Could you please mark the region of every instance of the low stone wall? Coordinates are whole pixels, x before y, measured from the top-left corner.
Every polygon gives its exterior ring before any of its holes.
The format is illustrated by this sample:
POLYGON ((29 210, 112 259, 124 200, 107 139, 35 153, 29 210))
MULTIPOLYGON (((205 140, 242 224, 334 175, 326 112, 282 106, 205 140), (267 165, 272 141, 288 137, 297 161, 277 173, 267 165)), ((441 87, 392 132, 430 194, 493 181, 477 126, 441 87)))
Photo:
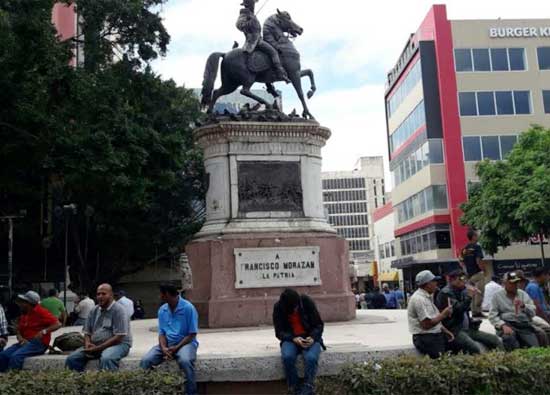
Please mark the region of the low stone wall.
MULTIPOLYGON (((201 383, 222 383, 271 382, 285 380, 281 359, 279 353, 267 353, 263 355, 251 355, 240 357, 230 357, 222 355, 211 355, 197 360, 197 381, 201 383)), ((355 345, 344 346, 340 345, 329 349, 321 355, 319 366, 319 376, 331 376, 336 375, 348 364, 382 360, 388 358, 394 358, 400 355, 416 355, 417 353, 414 347, 392 347, 375 349, 370 347, 359 347, 355 345)), ((37 357, 26 359, 24 370, 40 370, 63 369, 66 357, 61 355, 46 355, 37 357)), ((139 368, 140 357, 126 357, 121 363, 120 370, 135 370, 139 368)), ((162 364, 160 368, 165 370, 178 371, 178 365, 174 362, 162 364)), ((88 364, 88 369, 98 369, 97 361, 93 361, 88 364)), ((302 363, 300 358, 299 364, 302 371, 302 363)))

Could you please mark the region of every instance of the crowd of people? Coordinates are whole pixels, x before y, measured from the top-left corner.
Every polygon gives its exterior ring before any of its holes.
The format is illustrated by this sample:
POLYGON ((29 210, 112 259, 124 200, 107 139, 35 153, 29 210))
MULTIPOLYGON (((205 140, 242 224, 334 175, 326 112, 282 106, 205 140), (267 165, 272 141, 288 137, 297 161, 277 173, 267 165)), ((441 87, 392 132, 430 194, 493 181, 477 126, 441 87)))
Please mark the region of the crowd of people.
POLYGON ((371 309, 380 310, 402 309, 406 306, 405 294, 398 286, 394 286, 384 283, 381 288, 376 286, 371 289, 361 293, 354 289, 354 293, 356 301, 356 305, 357 309, 371 309))

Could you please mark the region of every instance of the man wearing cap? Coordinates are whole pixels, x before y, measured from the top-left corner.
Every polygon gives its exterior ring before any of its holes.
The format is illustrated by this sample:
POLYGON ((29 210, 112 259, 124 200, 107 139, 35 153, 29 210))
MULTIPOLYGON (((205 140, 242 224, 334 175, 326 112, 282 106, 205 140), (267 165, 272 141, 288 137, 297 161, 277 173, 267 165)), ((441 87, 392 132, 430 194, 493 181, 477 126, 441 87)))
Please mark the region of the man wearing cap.
POLYGON ((452 312, 452 307, 448 306, 440 312, 433 302, 433 295, 437 289, 439 277, 437 277, 431 272, 427 270, 417 274, 416 278, 416 282, 419 288, 410 299, 408 307, 408 316, 409 330, 413 336, 413 343, 419 352, 433 359, 439 358, 446 351, 446 342, 454 340, 454 335, 442 325, 442 321, 446 318, 451 316, 452 312))
POLYGON ((48 347, 51 339, 51 333, 60 328, 61 324, 56 317, 40 305, 40 297, 35 291, 28 291, 26 294, 17 296, 16 302, 21 311, 17 327, 17 343, 0 353, 0 372, 5 372, 8 370, 18 370, 22 369, 25 358, 44 354, 48 347))
POLYGON ((99 368, 102 370, 118 370, 121 359, 128 355, 130 349, 132 344, 132 339, 130 331, 130 319, 123 306, 115 301, 111 285, 107 284, 103 284, 98 287, 96 296, 98 303, 90 313, 83 328, 85 343, 84 347, 72 353, 67 359, 65 364, 68 369, 83 372, 86 365, 89 360, 99 359, 99 368))
POLYGON ((443 321, 443 325, 456 336, 454 342, 450 344, 450 350, 457 352, 463 352, 471 354, 479 354, 484 350, 480 347, 480 343, 489 349, 503 349, 502 342, 498 336, 480 331, 479 328, 480 320, 476 322, 470 319, 469 314, 472 298, 479 290, 472 286, 466 283, 467 279, 465 274, 460 270, 455 270, 447 275, 448 283, 438 294, 436 300, 436 305, 441 312, 447 307, 452 306, 452 315, 443 321))
POLYGON ((539 347, 539 342, 537 338, 535 329, 532 324, 532 319, 536 313, 536 308, 532 300, 525 291, 519 289, 518 284, 522 278, 515 272, 509 272, 504 277, 504 288, 496 293, 493 298, 489 318, 490 322, 495 326, 498 335, 502 338, 504 345, 507 350, 513 350, 522 347, 539 347))

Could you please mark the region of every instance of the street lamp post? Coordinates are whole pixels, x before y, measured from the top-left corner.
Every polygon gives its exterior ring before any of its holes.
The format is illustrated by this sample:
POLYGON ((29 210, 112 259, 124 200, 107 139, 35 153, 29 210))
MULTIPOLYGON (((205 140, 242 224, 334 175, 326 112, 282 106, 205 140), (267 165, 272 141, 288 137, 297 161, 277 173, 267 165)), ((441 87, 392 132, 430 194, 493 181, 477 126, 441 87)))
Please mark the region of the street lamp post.
POLYGON ((14 221, 20 219, 24 218, 26 215, 26 210, 21 210, 20 215, 6 216, 0 217, 0 220, 7 221, 9 226, 8 237, 8 286, 9 298, 11 299, 13 292, 13 251, 14 229, 14 221))
POLYGON ((63 210, 65 222, 65 248, 64 271, 64 289, 63 302, 66 310, 67 306, 67 292, 68 270, 68 255, 69 233, 69 223, 71 215, 76 215, 77 211, 77 206, 74 204, 71 204, 63 206, 63 210))

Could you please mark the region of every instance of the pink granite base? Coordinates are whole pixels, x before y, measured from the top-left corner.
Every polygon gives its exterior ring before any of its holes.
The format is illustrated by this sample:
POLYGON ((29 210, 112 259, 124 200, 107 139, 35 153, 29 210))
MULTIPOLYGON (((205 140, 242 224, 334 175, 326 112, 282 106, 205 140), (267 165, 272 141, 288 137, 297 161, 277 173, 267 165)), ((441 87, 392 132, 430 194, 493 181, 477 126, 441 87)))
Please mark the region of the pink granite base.
POLYGON ((260 248, 283 247, 320 246, 320 256, 321 286, 297 287, 298 292, 310 295, 316 302, 323 318, 326 322, 337 321, 347 321, 355 318, 355 300, 351 290, 349 275, 349 255, 347 242, 334 234, 300 233, 271 233, 266 234, 230 235, 197 239, 187 245, 186 250, 192 270, 193 278, 193 288, 187 292, 187 296, 198 309, 201 325, 210 328, 224 328, 266 325, 272 324, 273 306, 284 288, 235 289, 235 267, 234 248, 260 248))

